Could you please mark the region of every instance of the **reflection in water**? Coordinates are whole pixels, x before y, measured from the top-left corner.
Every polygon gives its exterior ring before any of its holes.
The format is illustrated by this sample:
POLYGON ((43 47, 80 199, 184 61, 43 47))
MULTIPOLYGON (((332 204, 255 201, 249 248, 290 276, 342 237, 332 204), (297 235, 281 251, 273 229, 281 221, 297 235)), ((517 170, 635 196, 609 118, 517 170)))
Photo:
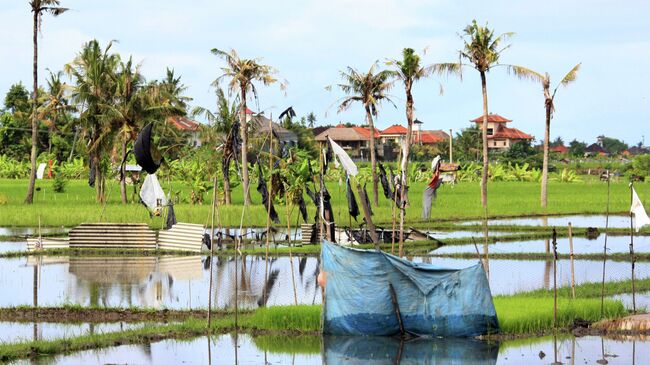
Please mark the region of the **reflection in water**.
POLYGON ((510 341, 499 344, 466 339, 417 339, 401 342, 394 338, 352 337, 332 337, 300 336, 294 337, 272 336, 253 337, 246 335, 225 334, 212 337, 206 349, 206 337, 180 341, 168 340, 141 345, 126 345, 47 358, 43 357, 20 361, 15 364, 80 364, 84 363, 115 364, 207 364, 211 363, 228 364, 389 364, 409 365, 414 364, 549 364, 555 359, 565 364, 593 364, 605 358, 610 365, 644 363, 641 359, 650 358, 650 343, 647 338, 639 337, 616 339, 593 337, 536 338, 510 341))
MULTIPOLYGON (((604 228, 606 223, 606 215, 570 215, 568 216, 547 216, 514 218, 494 219, 489 219, 489 225, 519 225, 561 227, 566 227, 570 221, 574 227, 578 227, 585 228, 589 227, 604 228)), ((609 215, 609 227, 614 228, 629 228, 629 215, 609 215)), ((468 221, 461 223, 464 225, 480 225, 482 221, 468 221)))
MULTIPOLYGON (((190 256, 134 257, 37 257, 0 259, 0 292, 13 294, 0 296, 0 307, 24 305, 55 306, 65 304, 77 304, 85 306, 167 308, 179 309, 206 308, 208 303, 209 267, 214 264, 213 308, 234 308, 236 294, 241 308, 256 308, 262 305, 294 305, 294 290, 291 278, 291 264, 295 275, 297 300, 299 304, 320 304, 321 292, 317 282, 319 257, 302 257, 291 260, 287 257, 274 257, 269 259, 269 279, 264 281, 265 259, 259 256, 240 257, 236 263, 233 257, 219 256, 210 261, 207 256, 190 256), (268 293, 267 299, 262 295, 266 286, 268 293)), ((552 261, 538 260, 533 261, 490 259, 490 287, 494 295, 506 294, 542 288, 551 288, 552 261)), ((600 282, 601 261, 575 260, 575 283, 600 282)), ((416 262, 426 262, 447 268, 464 268, 477 264, 477 259, 455 259, 426 256, 409 258, 416 262)), ((606 281, 630 279, 629 262, 609 261, 606 281)), ((571 279, 570 260, 558 260, 558 286, 568 286, 571 279)), ((637 278, 650 278, 650 262, 638 262, 636 269, 637 278)))
POLYGON ((12 343, 30 341, 49 340, 74 337, 84 335, 123 331, 129 329, 144 327, 145 323, 126 323, 122 322, 110 323, 73 323, 27 322, 0 322, 0 343, 12 343))

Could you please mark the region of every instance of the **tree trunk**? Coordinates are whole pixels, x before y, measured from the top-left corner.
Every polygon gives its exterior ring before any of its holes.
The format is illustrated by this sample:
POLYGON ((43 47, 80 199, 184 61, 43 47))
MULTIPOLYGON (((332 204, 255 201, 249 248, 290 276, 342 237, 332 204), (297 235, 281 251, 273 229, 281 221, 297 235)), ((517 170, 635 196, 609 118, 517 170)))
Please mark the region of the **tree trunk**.
POLYGON ((224 201, 225 205, 230 205, 231 203, 230 181, 229 174, 229 170, 231 159, 231 157, 225 157, 222 163, 223 182, 224 188, 224 201))
POLYGON ((405 205, 407 200, 407 194, 406 187, 408 183, 408 163, 409 159, 413 125, 413 99, 411 91, 411 83, 407 81, 405 86, 407 99, 406 104, 407 130, 404 153, 402 157, 402 181, 400 195, 400 201, 401 205, 400 210, 400 222, 399 245, 399 256, 402 257, 403 253, 404 231, 405 209, 405 205))
MULTIPOLYGON (((128 200, 127 199, 126 176, 125 165, 121 164, 120 165, 120 189, 122 202, 123 204, 127 204, 128 200)), ((127 153, 127 144, 128 140, 126 139, 125 139, 122 144, 122 157, 121 161, 124 161, 125 157, 127 153)))
POLYGON ((370 148, 371 166, 373 186, 373 203, 375 206, 379 206, 378 199, 378 178, 376 170, 377 170, 377 163, 375 149, 375 132, 374 125, 372 117, 369 106, 365 106, 366 113, 366 117, 369 125, 370 131, 370 148))
POLYGON ((31 168, 27 195, 24 202, 32 205, 34 192, 36 176, 36 163, 37 153, 38 137, 37 108, 38 86, 38 41, 37 39, 38 31, 39 11, 34 11, 33 20, 33 101, 31 117, 32 131, 32 143, 30 156, 31 168))
POLYGON ((547 194, 548 172, 549 147, 550 135, 551 108, 552 104, 548 99, 546 102, 546 116, 545 133, 543 149, 543 162, 541 184, 541 207, 546 209, 547 205, 547 194))
POLYGON ((248 163, 247 154, 248 150, 247 141, 247 132, 246 109, 247 109, 246 102, 246 89, 243 85, 241 88, 241 99, 240 122, 240 132, 242 145, 241 149, 242 157, 242 183, 244 199, 244 206, 248 206, 251 202, 249 190, 249 182, 248 163))
POLYGON ((480 72, 481 79, 483 103, 483 121, 482 126, 483 160, 483 164, 481 184, 481 201, 484 208, 487 212, 488 197, 487 196, 488 193, 487 188, 489 168, 488 149, 487 133, 488 115, 488 102, 487 95, 486 76, 485 72, 480 72))
POLYGON ((92 155, 93 161, 93 167, 95 170, 95 178, 96 200, 97 202, 102 203, 105 201, 104 190, 104 180, 100 164, 100 159, 96 150, 92 155))

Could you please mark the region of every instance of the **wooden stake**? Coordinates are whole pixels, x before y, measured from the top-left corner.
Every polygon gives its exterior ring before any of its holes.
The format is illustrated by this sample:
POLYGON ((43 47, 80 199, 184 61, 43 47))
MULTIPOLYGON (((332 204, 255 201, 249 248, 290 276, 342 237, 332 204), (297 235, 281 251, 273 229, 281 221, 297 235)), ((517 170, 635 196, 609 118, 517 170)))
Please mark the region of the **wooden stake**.
POLYGON ((298 304, 297 297, 296 283, 295 280, 293 263, 292 254, 292 245, 290 233, 291 226, 290 225, 290 218, 289 199, 287 189, 285 189, 285 199, 287 227, 287 236, 289 239, 288 245, 289 247, 289 253, 291 273, 292 282, 294 298, 294 304, 296 305, 298 304))
POLYGON ((572 297, 574 300, 576 296, 575 291, 575 286, 574 265, 574 257, 573 244, 572 225, 570 221, 568 224, 569 243, 570 247, 570 261, 571 277, 571 281, 572 297))
POLYGON ((606 215, 605 236, 603 252, 603 267, 602 271, 601 294, 601 300, 600 317, 602 318, 604 314, 604 305, 605 283, 606 269, 607 251, 608 229, 609 216, 610 200, 610 186, 609 171, 607 171, 607 194, 606 215))
POLYGON ((209 332, 211 324, 212 295, 213 281, 213 273, 214 261, 213 263, 214 255, 214 244, 215 246, 214 237, 214 227, 216 206, 217 194, 217 179, 215 175, 213 185, 212 210, 211 213, 211 221, 210 260, 209 294, 208 299, 208 306, 207 327, 209 332))
POLYGON ((552 239, 553 252, 554 256, 553 261, 553 266, 554 300, 554 329, 557 330, 557 257, 558 259, 557 250, 557 234, 555 228, 553 228, 552 239))
POLYGON ((393 286, 390 282, 389 284, 389 288, 391 297, 391 299, 393 306, 398 322, 400 330, 401 335, 404 336, 406 332, 405 331, 401 315, 400 310, 395 291, 393 286))
POLYGON ((453 134, 452 129, 449 129, 449 160, 450 164, 453 163, 453 134))
MULTIPOLYGON (((273 128, 271 119, 269 119, 269 138, 269 170, 267 186, 267 212, 266 235, 265 264, 265 275, 263 291, 263 302, 266 306, 267 298, 267 285, 268 281, 269 257, 270 235, 271 235, 270 229, 271 221, 270 215, 272 199, 272 180, 273 162, 272 158, 273 152, 273 134, 272 136, 273 128)), ((260 174, 264 173, 260 168, 260 174)))
MULTIPOLYGON (((631 267, 632 291, 633 314, 636 314, 635 285, 635 265, 634 242, 634 234, 633 221, 634 215, 630 210, 630 243, 629 247, 630 251, 631 267)), ((630 205, 633 201, 633 185, 634 184, 630 183, 630 205)))
POLYGON ((365 192, 361 187, 361 185, 357 183, 357 189, 362 205, 364 216, 366 223, 367 229, 369 230, 369 234, 372 240, 375 245, 375 250, 380 251, 379 239, 377 235, 375 226, 372 219, 370 212, 369 200, 365 192))

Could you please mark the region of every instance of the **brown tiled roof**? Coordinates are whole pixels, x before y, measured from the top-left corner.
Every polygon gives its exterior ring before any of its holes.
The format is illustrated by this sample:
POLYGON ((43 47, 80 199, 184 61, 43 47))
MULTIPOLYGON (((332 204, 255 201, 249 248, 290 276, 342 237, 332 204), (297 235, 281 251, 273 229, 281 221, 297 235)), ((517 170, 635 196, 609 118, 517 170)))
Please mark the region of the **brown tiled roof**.
MULTIPOLYGON (((366 141, 370 140, 370 130, 366 128, 360 127, 346 127, 340 123, 338 126, 328 129, 322 132, 315 137, 315 140, 320 141, 326 141, 328 136, 335 141, 366 141)), ((375 128, 375 137, 378 138, 380 137, 379 131, 375 128)))
MULTIPOLYGON (((487 120, 488 118, 488 122, 501 123, 505 123, 513 121, 496 114, 489 114, 487 120)), ((482 123, 483 121, 483 115, 480 116, 470 121, 477 123, 482 123)))
POLYGON ((509 128, 504 125, 499 125, 493 135, 487 137, 493 139, 523 139, 530 140, 535 139, 530 135, 525 133, 515 128, 509 128))
POLYGON ((179 130, 186 131, 195 131, 199 129, 200 123, 187 118, 182 116, 180 117, 167 117, 167 121, 174 126, 179 130))
POLYGON ((596 143, 595 143, 591 145, 587 147, 586 147, 584 151, 588 153, 601 153, 606 154, 607 152, 605 149, 596 143))
POLYGON ((560 146, 551 147, 550 150, 552 152, 561 153, 559 154, 564 154, 568 153, 569 149, 566 146, 562 145, 558 145, 560 146))
POLYGON ((431 131, 422 131, 413 133, 413 139, 414 143, 433 144, 443 142, 447 140, 449 136, 445 132, 438 130, 433 130, 431 131))

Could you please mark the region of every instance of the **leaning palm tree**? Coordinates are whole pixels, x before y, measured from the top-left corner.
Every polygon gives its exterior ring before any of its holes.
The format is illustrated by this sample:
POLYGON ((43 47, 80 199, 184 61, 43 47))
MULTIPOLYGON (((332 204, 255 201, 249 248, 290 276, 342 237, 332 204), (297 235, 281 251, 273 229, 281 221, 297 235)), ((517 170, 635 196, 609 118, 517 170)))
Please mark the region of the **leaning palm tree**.
POLYGON ((542 74, 520 66, 508 66, 508 71, 522 79, 528 79, 542 83, 545 102, 545 132, 543 148, 543 162, 541 188, 541 207, 546 209, 547 205, 548 160, 549 156, 550 130, 550 124, 554 111, 554 99, 557 91, 560 86, 566 86, 576 80, 578 71, 582 63, 578 63, 566 74, 551 92, 550 87, 551 81, 549 73, 542 74))
MULTIPOLYGON (((458 64, 436 64, 425 66, 421 65, 420 58, 412 48, 404 48, 402 52, 402 60, 391 60, 386 63, 394 68, 390 72, 392 76, 402 81, 404 85, 406 97, 406 117, 408 126, 401 166, 402 170, 401 178, 403 182, 408 182, 408 164, 413 127, 414 115, 414 101, 412 93, 412 88, 413 84, 420 80, 429 76, 434 72, 443 73, 449 73, 458 72, 460 67, 458 64)), ((404 205, 406 201, 406 183, 401 184, 400 199, 400 222, 399 245, 399 252, 400 258, 403 254, 403 238, 405 212, 404 205)))
POLYGON ((463 66, 462 59, 466 59, 474 69, 480 73, 482 91, 483 103, 482 143, 483 155, 483 164, 481 184, 481 202, 487 213, 487 187, 489 163, 488 154, 487 134, 488 104, 486 74, 495 66, 499 65, 499 59, 503 51, 509 47, 509 45, 503 46, 500 45, 515 33, 509 32, 496 36, 493 31, 486 26, 479 26, 475 20, 463 30, 464 35, 463 39, 464 45, 463 50, 460 51, 460 62, 455 64, 451 63, 439 65, 441 70, 448 69, 459 68, 463 66))
POLYGON ((120 60, 119 55, 109 53, 112 46, 112 41, 103 50, 96 39, 84 44, 81 51, 72 62, 64 66, 64 70, 74 82, 72 89, 72 101, 77 104, 79 112, 79 121, 89 139, 88 150, 90 156, 91 176, 95 176, 96 200, 103 203, 105 199, 104 190, 104 178, 101 166, 103 154, 110 146, 114 130, 110 119, 106 117, 106 105, 110 105, 113 101, 115 87, 116 71, 120 60))
POLYGON ((248 151, 248 140, 247 136, 248 128, 246 117, 247 107, 247 97, 250 91, 257 100, 257 90, 253 82, 260 82, 266 86, 270 85, 278 81, 273 75, 278 72, 272 67, 260 63, 261 59, 249 59, 241 58, 233 48, 227 52, 215 48, 210 51, 215 55, 221 58, 226 62, 226 66, 221 68, 222 74, 211 84, 217 88, 223 79, 229 79, 228 88, 230 93, 239 94, 240 102, 240 106, 239 110, 240 118, 241 154, 242 182, 244 194, 244 205, 250 205, 248 161, 247 155, 248 151))
POLYGON ((29 204, 33 203, 33 199, 36 175, 36 165, 38 138, 38 124, 36 115, 38 107, 38 35, 42 22, 42 14, 48 13, 54 16, 60 15, 68 10, 67 8, 59 7, 61 1, 57 0, 33 0, 29 2, 30 8, 33 14, 33 95, 32 99, 33 103, 31 116, 32 132, 32 143, 30 159, 31 163, 30 177, 27 194, 25 202, 29 204))
POLYGON ((339 100, 339 104, 338 113, 347 110, 353 103, 358 102, 362 104, 365 110, 366 118, 370 131, 370 150, 371 166, 373 186, 373 204, 378 207, 378 184, 377 165, 375 143, 375 135, 376 131, 374 127, 373 117, 378 116, 378 107, 383 100, 395 105, 387 93, 392 86, 391 78, 393 74, 387 70, 376 72, 377 62, 374 62, 367 73, 362 73, 352 67, 348 67, 346 71, 341 71, 340 74, 344 83, 337 85, 347 96, 339 100))

